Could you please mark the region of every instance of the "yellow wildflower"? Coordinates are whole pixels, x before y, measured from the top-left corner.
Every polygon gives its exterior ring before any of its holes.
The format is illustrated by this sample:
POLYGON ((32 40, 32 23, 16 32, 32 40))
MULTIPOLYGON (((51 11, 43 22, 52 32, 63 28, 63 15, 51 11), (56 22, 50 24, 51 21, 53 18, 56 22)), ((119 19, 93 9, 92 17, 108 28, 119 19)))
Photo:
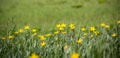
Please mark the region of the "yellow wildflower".
POLYGON ((75 25, 73 24, 71 24, 69 25, 70 29, 75 29, 75 25))
POLYGON ((112 37, 116 37, 117 35, 118 34, 114 33, 113 32, 112 37))
POLYGON ((58 28, 62 25, 59 24, 58 23, 56 27, 58 28))
POLYGON ((16 32, 13 33, 17 35, 18 33, 20 33, 16 31, 16 32))
POLYGON ((52 36, 52 34, 46 34, 47 38, 48 37, 52 36))
POLYGON ((85 31, 87 29, 85 28, 81 28, 81 31, 85 31))
POLYGON ((27 25, 23 27, 25 28, 24 29, 28 30, 29 28, 29 26, 27 25))
POLYGON ((79 58, 80 55, 77 53, 72 53, 71 58, 79 58))
POLYGON ((54 34, 58 34, 59 32, 60 31, 56 31, 55 33, 54 31, 54 34))
POLYGON ((95 35, 99 35, 101 33, 98 31, 93 31, 93 32, 95 35))
POLYGON ((91 35, 89 36, 92 38, 95 36, 91 35))
POLYGON ((68 49, 68 45, 66 45, 65 44, 64 49, 68 49))
POLYGON ((35 33, 36 31, 36 29, 32 29, 32 32, 35 33))
POLYGON ((120 20, 118 20, 117 23, 120 24, 120 20))
POLYGON ((65 29, 62 27, 60 27, 59 30, 61 30, 61 31, 65 29))
POLYGON ((19 32, 22 33, 25 31, 23 29, 19 29, 19 32))
POLYGON ((11 35, 7 38, 12 39, 13 39, 13 36, 11 35))
POLYGON ((32 36, 36 36, 37 34, 38 33, 33 33, 32 36))
POLYGON ((58 37, 55 37, 56 42, 58 39, 58 37))
POLYGON ((101 23, 100 25, 101 27, 105 27, 106 24, 105 23, 101 23))
POLYGON ((66 34, 68 32, 65 31, 63 32, 62 33, 62 34, 66 34))
POLYGON ((84 33, 83 36, 87 36, 87 33, 84 33))
POLYGON ((105 28, 109 29, 111 27, 109 25, 105 25, 105 28))
POLYGON ((1 39, 5 40, 7 38, 3 37, 1 39))
POLYGON ((66 26, 67 25, 63 23, 62 25, 61 23, 61 27, 65 28, 66 26))
POLYGON ((90 27, 90 31, 95 31, 97 29, 94 27, 90 27))
POLYGON ((41 46, 45 46, 46 44, 47 43, 43 42, 39 44, 41 44, 41 46))
POLYGON ((39 36, 40 41, 41 40, 45 40, 45 37, 43 36, 39 36))
POLYGON ((83 41, 84 40, 80 39, 76 41, 78 42, 76 43, 81 44, 83 41))
POLYGON ((32 54, 29 58, 39 58, 39 56, 37 54, 33 53, 32 54))

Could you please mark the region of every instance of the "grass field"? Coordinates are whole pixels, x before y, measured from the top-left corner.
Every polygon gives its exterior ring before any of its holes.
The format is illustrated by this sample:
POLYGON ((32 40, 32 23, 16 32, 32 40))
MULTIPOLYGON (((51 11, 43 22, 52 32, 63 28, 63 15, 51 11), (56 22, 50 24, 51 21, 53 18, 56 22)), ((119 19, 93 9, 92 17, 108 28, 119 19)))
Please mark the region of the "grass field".
POLYGON ((39 56, 42 58, 80 58, 111 58, 119 58, 120 56, 119 48, 120 44, 119 42, 120 36, 119 30, 120 26, 120 20, 119 22, 120 16, 120 0, 0 0, 0 50, 0 57, 5 58, 7 58, 6 55, 9 58, 27 58, 30 56, 36 56, 36 58, 39 56), (86 31, 81 30, 81 28, 85 29, 86 31), (93 31, 90 31, 92 27, 93 31), (102 26, 100 26, 101 24, 102 22, 102 26), (31 30, 35 29, 34 31, 31 30), (72 53, 73 57, 71 55, 72 53), (56 32, 58 31, 59 33, 56 32))
POLYGON ((120 14, 119 7, 119 0, 113 0, 115 1, 109 0, 104 1, 102 3, 98 2, 103 0, 50 0, 18 0, 0 0, 0 30, 2 30, 2 31, 7 28, 10 28, 13 24, 12 20, 14 20, 14 21, 18 28, 26 24, 31 24, 29 25, 40 27, 42 31, 47 30, 49 29, 47 28, 53 27, 55 24, 60 23, 74 23, 80 26, 82 25, 86 25, 87 22, 87 25, 95 25, 104 21, 104 22, 108 23, 115 23, 113 22, 117 19, 119 19, 119 12, 120 14))

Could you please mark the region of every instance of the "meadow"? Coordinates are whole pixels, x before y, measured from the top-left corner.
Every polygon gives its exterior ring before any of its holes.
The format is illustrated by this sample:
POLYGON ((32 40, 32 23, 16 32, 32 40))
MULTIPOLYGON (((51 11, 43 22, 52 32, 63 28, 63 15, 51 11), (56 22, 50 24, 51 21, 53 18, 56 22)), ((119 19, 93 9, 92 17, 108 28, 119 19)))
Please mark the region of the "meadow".
POLYGON ((0 58, 119 58, 120 56, 120 19, 120 4, 119 6, 120 0, 0 0, 0 58))

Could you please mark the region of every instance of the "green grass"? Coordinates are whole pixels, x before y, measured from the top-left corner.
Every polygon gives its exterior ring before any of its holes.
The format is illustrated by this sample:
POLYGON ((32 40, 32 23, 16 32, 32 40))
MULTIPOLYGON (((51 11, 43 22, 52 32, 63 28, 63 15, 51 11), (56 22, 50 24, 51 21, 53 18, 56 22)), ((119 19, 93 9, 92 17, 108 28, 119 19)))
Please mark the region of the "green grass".
MULTIPOLYGON (((33 26, 39 27, 42 31, 46 30, 50 30, 47 28, 50 28, 54 26, 54 24, 61 23, 74 23, 80 26, 85 26, 87 22, 87 25, 97 25, 99 23, 103 22, 103 21, 107 23, 115 23, 113 22, 117 19, 119 19, 119 5, 116 4, 119 4, 119 0, 113 0, 115 1, 109 0, 107 0, 103 3, 99 2, 99 0, 19 0, 21 1, 17 0, 0 0, 0 31, 4 31, 4 29, 8 29, 12 27, 10 26, 13 26, 12 19, 16 23, 17 27, 18 28, 26 24, 29 24, 33 26)), ((104 0, 100 0, 102 1, 104 0)))
MULTIPOLYGON (((105 26, 101 27, 102 26, 95 26, 94 24, 95 30, 91 30, 90 28, 92 27, 88 26, 83 28, 87 29, 84 31, 81 30, 81 28, 77 27, 77 25, 75 25, 71 26, 73 27, 75 26, 75 29, 71 29, 68 24, 64 27, 61 25, 53 31, 42 34, 41 34, 39 30, 36 31, 38 32, 31 32, 34 27, 32 28, 22 30, 25 32, 20 32, 18 28, 18 30, 11 31, 10 30, 8 34, 0 38, 0 57, 3 58, 29 58, 34 53, 41 58, 71 58, 71 56, 73 53, 77 53, 78 54, 80 58, 119 58, 120 56, 120 52, 119 48, 120 44, 120 36, 119 38, 120 32, 120 22, 119 24, 115 23, 113 25, 107 24, 108 25, 111 27, 109 28, 104 27, 106 26, 106 23, 105 22, 105 26), (40 44, 43 42, 46 44, 44 46, 40 44), (59 30, 59 29, 61 27, 65 30, 59 30), (32 36, 34 33, 38 33, 36 35, 32 36), (17 31, 18 33, 19 34, 13 33, 17 31), (56 31, 60 32, 56 34, 55 33, 56 31), (45 35, 48 34, 52 34, 48 36, 45 35), (83 40, 79 42, 78 41, 78 40, 83 40), (87 35, 83 35, 86 33, 87 33, 87 35), (12 36, 11 38, 8 36, 12 36), (65 32, 67 33, 62 33, 65 32), (97 32, 99 33, 94 33, 97 32), (117 35, 112 35, 115 34, 117 35), (68 47, 65 47, 66 46, 68 47)), ((20 27, 23 28, 25 27, 20 27)))
POLYGON ((116 23, 120 18, 120 0, 0 0, 0 57, 3 58, 28 58, 34 53, 42 58, 70 58, 72 53, 76 53, 80 55, 80 58, 119 58, 120 56, 119 48, 120 44, 120 25, 116 23), (66 29, 58 32, 61 32, 55 35, 54 32, 58 30, 55 25, 60 23, 64 23, 68 25, 64 28, 66 29), (27 30, 23 30, 25 31, 22 33, 14 34, 14 32, 19 30, 20 28, 24 29, 24 25, 29 25, 31 29, 27 30), (97 34, 93 33, 97 31, 92 32, 89 30, 91 26, 95 26, 95 27, 99 33, 99 35, 95 35, 97 34), (110 26, 111 27, 107 29, 104 27, 100 27, 100 23, 104 23, 110 26), (72 30, 67 26, 72 23, 75 24, 75 30, 72 30), (32 28, 36 28, 37 32, 36 36, 31 36, 34 34, 31 31, 32 28), (37 36, 45 36, 46 40, 40 40, 42 39, 37 36), (80 44, 76 42, 79 38, 83 40, 80 44), (84 32, 80 30, 83 27, 87 28, 85 32, 84 32), (52 35, 52 36, 47 37, 46 34, 48 34, 49 33, 53 34, 52 35), (47 44, 44 46, 39 45, 43 42, 47 44), (118 35, 115 36, 110 36, 114 33, 118 35), (12 37, 14 38, 9 38, 10 35, 14 36, 12 37), (68 47, 66 50, 65 47, 66 44, 68 47), (83 33, 87 33, 86 37, 83 33), (66 31, 66 34, 61 33, 66 31), (93 37, 90 36, 93 35, 93 37))

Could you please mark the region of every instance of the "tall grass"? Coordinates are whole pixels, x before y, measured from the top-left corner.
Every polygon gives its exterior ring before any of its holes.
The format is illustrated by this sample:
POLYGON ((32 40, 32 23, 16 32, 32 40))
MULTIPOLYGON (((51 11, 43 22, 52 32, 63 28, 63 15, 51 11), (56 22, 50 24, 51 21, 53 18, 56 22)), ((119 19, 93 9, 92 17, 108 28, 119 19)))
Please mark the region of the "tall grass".
POLYGON ((39 32, 38 30, 33 27, 33 28, 28 25, 27 25, 24 27, 13 31, 9 31, 9 33, 5 35, 0 37, 0 57, 3 58, 28 58, 35 54, 41 58, 72 58, 73 53, 76 53, 75 56, 81 58, 119 58, 120 56, 120 32, 120 21, 116 22, 118 23, 113 24, 109 24, 101 23, 100 26, 86 26, 79 28, 78 29, 77 25, 71 24, 67 25, 63 23, 61 24, 57 24, 57 27, 52 31, 48 33, 44 33, 44 34, 39 32))

